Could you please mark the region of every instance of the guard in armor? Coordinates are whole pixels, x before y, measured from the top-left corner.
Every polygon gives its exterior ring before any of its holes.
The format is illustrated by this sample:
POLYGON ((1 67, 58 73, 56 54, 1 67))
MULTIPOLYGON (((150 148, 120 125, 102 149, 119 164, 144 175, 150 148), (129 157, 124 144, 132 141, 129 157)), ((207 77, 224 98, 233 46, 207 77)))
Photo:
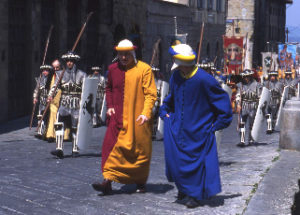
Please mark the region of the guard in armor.
POLYGON ((289 87, 288 92, 288 99, 292 99, 291 98, 296 96, 297 85, 298 81, 291 76, 293 75, 291 70, 289 69, 288 68, 285 72, 285 76, 282 80, 283 87, 289 87))
POLYGON ((93 71, 92 77, 96 77, 98 80, 98 85, 97 90, 96 101, 95 112, 93 118, 93 126, 96 127, 101 125, 105 123, 105 122, 102 121, 100 115, 101 110, 105 92, 105 77, 102 75, 101 74, 102 69, 98 66, 95 66, 90 69, 93 71))
POLYGON ((242 147, 246 146, 245 142, 246 142, 246 126, 247 120, 249 125, 248 140, 248 145, 253 145, 254 143, 253 137, 251 136, 251 132, 253 125, 257 108, 262 87, 261 84, 256 81, 253 77, 254 72, 250 70, 246 70, 241 73, 242 78, 242 82, 238 83, 237 86, 236 103, 237 111, 239 114, 239 119, 240 139, 240 143, 237 144, 237 146, 242 147))
MULTIPOLYGON (((55 133, 54 124, 56 121, 58 108, 59 108, 60 99, 61 95, 61 91, 59 89, 58 91, 50 104, 49 109, 49 115, 47 129, 46 138, 48 142, 55 142, 55 133)), ((51 79, 51 85, 49 89, 54 85, 56 76, 55 73, 57 71, 61 70, 61 65, 58 59, 55 59, 52 63, 52 65, 54 72, 51 79)), ((65 135, 64 139, 67 140, 69 139, 70 129, 68 128, 64 130, 65 135)))
POLYGON ((66 68, 64 73, 59 83, 59 80, 63 71, 61 70, 56 72, 56 76, 55 83, 52 87, 49 94, 49 98, 50 102, 56 94, 55 89, 56 84, 57 88, 61 90, 61 95, 60 106, 58 110, 57 122, 55 123, 56 143, 56 150, 52 151, 51 150, 51 154, 56 156, 59 158, 63 158, 64 155, 63 150, 63 141, 65 125, 68 120, 71 120, 71 128, 73 148, 72 149, 72 155, 76 156, 80 153, 76 141, 76 137, 78 122, 80 103, 82 88, 82 84, 85 77, 86 73, 78 69, 77 68, 75 62, 79 60, 80 56, 70 51, 68 53, 63 55, 62 58, 66 63, 66 68))
MULTIPOLYGON (((36 104, 39 100, 39 106, 38 113, 37 117, 39 121, 42 119, 42 116, 47 105, 47 99, 50 87, 51 79, 53 73, 53 69, 52 66, 48 65, 42 65, 41 67, 40 65, 40 70, 42 73, 40 77, 41 78, 37 78, 37 84, 33 94, 33 104, 36 104)), ((37 133, 36 137, 41 138, 45 138, 46 133, 47 129, 47 122, 48 117, 46 116, 42 121, 37 133)))
POLYGON ((269 134, 273 133, 277 117, 277 113, 280 105, 280 101, 283 89, 283 85, 281 81, 278 80, 278 72, 276 71, 269 71, 268 74, 268 80, 264 82, 264 86, 271 91, 271 96, 269 104, 267 110, 267 119, 268 127, 266 133, 269 134))

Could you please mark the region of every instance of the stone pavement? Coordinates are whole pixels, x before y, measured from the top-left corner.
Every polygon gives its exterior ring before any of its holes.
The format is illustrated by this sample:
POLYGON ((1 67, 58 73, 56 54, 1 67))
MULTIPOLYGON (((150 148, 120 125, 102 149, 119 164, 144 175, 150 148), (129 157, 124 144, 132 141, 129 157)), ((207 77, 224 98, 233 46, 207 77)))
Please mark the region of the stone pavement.
POLYGON ((223 141, 219 150, 219 154, 222 188, 222 192, 210 200, 205 201, 204 206, 194 209, 188 209, 184 206, 174 203, 177 192, 174 184, 167 181, 164 172, 164 150, 162 141, 154 141, 150 175, 147 185, 148 192, 144 194, 138 194, 134 193, 135 186, 113 183, 114 195, 102 196, 91 188, 91 183, 102 180, 102 175, 100 171, 101 157, 101 146, 106 127, 93 129, 92 141, 88 150, 82 153, 79 158, 71 158, 71 142, 66 142, 65 147, 66 158, 60 160, 52 157, 49 152, 55 148, 55 144, 42 141, 34 138, 34 128, 30 132, 27 126, 28 117, 0 126, 0 214, 109 214, 207 214, 233 215, 242 214, 289 214, 294 194, 298 190, 297 183, 299 177, 300 157, 299 152, 282 151, 278 150, 279 133, 275 133, 269 136, 262 134, 260 145, 243 148, 236 147, 239 138, 236 129, 236 118, 230 127, 223 132, 223 141), (19 130, 13 130, 14 126, 19 130), (20 128, 23 122, 24 127, 20 128))

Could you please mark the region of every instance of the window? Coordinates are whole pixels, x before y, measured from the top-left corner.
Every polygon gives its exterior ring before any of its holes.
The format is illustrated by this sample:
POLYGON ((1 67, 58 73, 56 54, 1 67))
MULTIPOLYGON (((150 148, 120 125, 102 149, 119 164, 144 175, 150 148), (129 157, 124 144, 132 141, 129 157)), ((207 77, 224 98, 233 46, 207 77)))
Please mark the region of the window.
POLYGON ((203 9, 204 7, 204 0, 197 0, 197 8, 199 9, 203 9))
POLYGON ((216 11, 221 12, 222 10, 222 0, 216 0, 216 11))
POLYGON ((208 0, 207 5, 208 10, 213 10, 214 7, 212 6, 214 6, 213 3, 214 0, 208 0))

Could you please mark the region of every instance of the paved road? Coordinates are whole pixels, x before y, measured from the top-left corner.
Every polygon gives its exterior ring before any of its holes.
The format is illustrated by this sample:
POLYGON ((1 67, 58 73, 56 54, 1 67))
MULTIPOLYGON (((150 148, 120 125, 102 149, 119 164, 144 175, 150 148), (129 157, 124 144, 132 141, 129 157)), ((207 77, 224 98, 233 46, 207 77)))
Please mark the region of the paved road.
MULTIPOLYGON (((151 169, 147 187, 148 192, 144 194, 138 194, 134 193, 135 186, 113 183, 114 194, 109 196, 102 196, 91 188, 91 183, 102 180, 102 175, 100 171, 101 157, 101 146, 106 127, 93 129, 92 141, 88 150, 82 153, 79 158, 71 158, 71 142, 66 142, 65 147, 66 159, 60 160, 52 157, 49 152, 55 148, 55 144, 34 139, 34 129, 29 131, 28 127, 20 128, 20 124, 28 119, 24 118, 3 126, 8 128, 7 130, 0 126, 0 214, 125 214, 221 214, 227 215, 248 214, 257 214, 257 208, 264 199, 265 205, 260 212, 272 210, 272 214, 289 214, 289 208, 293 201, 293 194, 298 190, 296 177, 300 178, 298 169, 294 169, 293 175, 280 190, 276 186, 283 177, 280 171, 288 162, 291 168, 297 163, 282 159, 280 154, 286 153, 283 158, 290 157, 290 152, 279 152, 278 147, 278 132, 269 136, 262 134, 260 145, 243 148, 239 148, 235 146, 239 139, 236 130, 236 119, 228 129, 223 132, 223 141, 219 150, 219 156, 222 186, 223 192, 206 202, 204 206, 194 209, 187 209, 183 206, 174 203, 177 191, 173 183, 167 181, 164 174, 164 152, 162 141, 153 141, 153 154, 151 164, 151 169), (272 196, 278 208, 267 207, 269 198, 264 189, 273 190, 272 196), (284 191, 285 206, 280 208, 280 201, 276 199, 277 194, 284 191), (275 184, 265 176, 278 176, 275 184), (259 193, 261 198, 257 200, 259 193)), ((300 161, 300 157, 297 152, 293 152, 295 157, 300 161)), ((285 169, 284 174, 290 173, 285 169)))

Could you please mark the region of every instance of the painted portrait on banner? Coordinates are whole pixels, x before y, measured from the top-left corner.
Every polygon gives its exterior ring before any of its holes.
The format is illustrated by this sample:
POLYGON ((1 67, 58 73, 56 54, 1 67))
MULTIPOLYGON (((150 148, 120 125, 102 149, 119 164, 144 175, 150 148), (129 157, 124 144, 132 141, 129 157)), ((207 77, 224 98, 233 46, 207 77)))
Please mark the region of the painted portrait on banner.
POLYGON ((296 56, 296 54, 297 46, 293 44, 279 44, 278 47, 278 55, 279 65, 281 69, 285 69, 288 68, 293 69, 295 64, 296 56))
POLYGON ((223 37, 224 43, 224 59, 226 63, 225 64, 225 70, 227 74, 237 75, 242 71, 243 55, 243 37, 223 37))

